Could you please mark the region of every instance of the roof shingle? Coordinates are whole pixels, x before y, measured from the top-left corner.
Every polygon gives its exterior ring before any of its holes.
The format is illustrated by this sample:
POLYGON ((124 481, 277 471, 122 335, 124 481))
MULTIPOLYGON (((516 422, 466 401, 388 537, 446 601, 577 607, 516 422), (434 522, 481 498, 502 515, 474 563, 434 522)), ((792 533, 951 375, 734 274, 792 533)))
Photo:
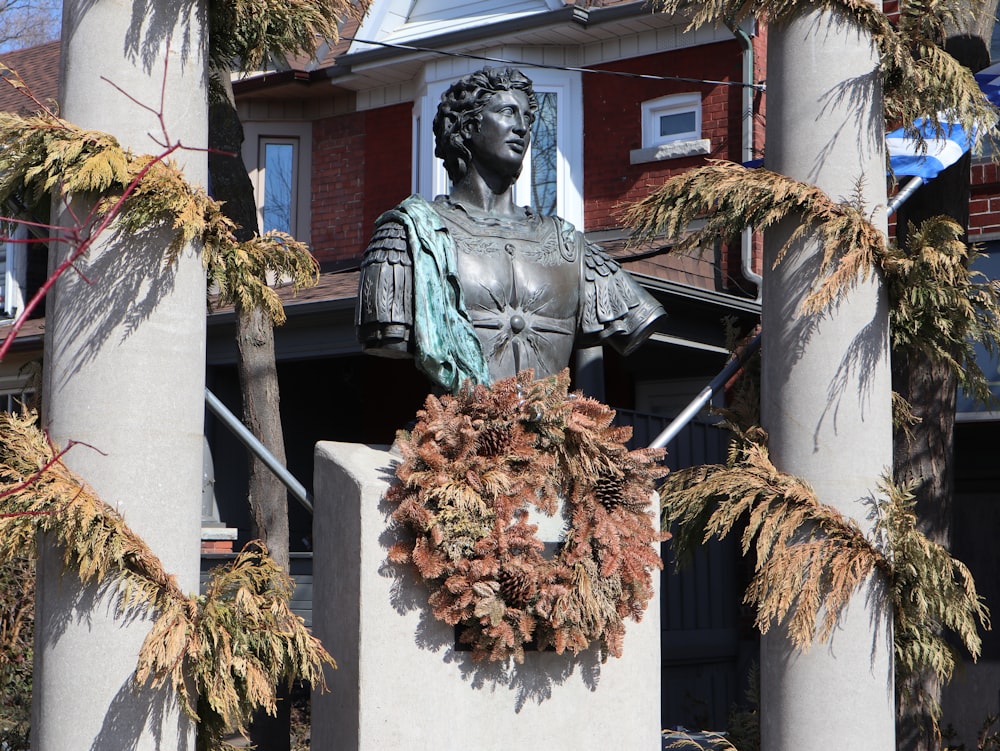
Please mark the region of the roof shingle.
MULTIPOLYGON (((60 41, 56 41, 0 55, 0 62, 16 72, 37 100, 43 104, 54 109, 57 103, 60 68, 60 41)), ((4 81, 0 86, 0 111, 27 114, 33 113, 39 110, 39 106, 21 90, 4 81)))

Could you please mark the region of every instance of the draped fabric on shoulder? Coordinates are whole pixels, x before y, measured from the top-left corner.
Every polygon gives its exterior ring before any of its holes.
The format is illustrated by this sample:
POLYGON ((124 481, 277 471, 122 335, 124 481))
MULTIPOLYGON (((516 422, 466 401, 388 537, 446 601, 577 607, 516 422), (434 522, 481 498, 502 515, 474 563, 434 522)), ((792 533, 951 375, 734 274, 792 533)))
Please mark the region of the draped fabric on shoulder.
POLYGON ((583 279, 582 309, 580 317, 580 336, 584 347, 606 342, 623 354, 628 354, 638 347, 653 331, 653 323, 659 318, 667 316, 663 307, 624 270, 621 265, 596 244, 589 243, 568 223, 563 221, 563 234, 567 242, 573 237, 584 246, 582 275, 583 279))
POLYGON ((455 393, 467 378, 475 384, 489 384, 491 380, 481 346, 465 308, 460 284, 457 275, 455 253, 451 237, 441 219, 431 205, 419 196, 410 196, 395 209, 382 215, 377 222, 379 226, 387 222, 394 222, 405 228, 413 265, 413 317, 414 355, 418 368, 433 381, 455 393))

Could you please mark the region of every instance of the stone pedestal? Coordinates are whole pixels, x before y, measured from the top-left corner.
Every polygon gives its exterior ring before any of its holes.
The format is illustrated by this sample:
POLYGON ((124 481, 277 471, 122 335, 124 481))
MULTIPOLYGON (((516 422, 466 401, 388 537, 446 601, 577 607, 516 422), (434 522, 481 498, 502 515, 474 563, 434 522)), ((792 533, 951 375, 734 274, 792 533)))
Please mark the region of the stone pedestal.
POLYGON ((312 708, 312 745, 323 751, 367 751, 376 749, 508 751, 514 747, 589 750, 620 748, 641 751, 660 749, 660 638, 658 593, 651 601, 642 623, 628 622, 623 657, 600 663, 596 648, 580 654, 528 653, 524 665, 473 662, 470 652, 456 650, 454 629, 434 619, 427 604, 428 590, 410 566, 394 566, 387 561, 387 548, 396 539, 389 527, 390 505, 382 501, 398 457, 382 449, 357 444, 319 443, 316 450, 315 480, 313 630, 338 662, 338 669, 327 671, 329 693, 314 693, 312 708))

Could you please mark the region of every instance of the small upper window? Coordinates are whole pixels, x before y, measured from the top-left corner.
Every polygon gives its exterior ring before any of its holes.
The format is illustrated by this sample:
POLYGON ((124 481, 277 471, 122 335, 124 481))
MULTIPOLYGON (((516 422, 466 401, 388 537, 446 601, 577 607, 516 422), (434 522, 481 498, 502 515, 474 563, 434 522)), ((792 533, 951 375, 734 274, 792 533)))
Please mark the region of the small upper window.
POLYGON ((642 103, 642 140, 644 149, 675 141, 693 140, 701 138, 701 96, 697 93, 673 95, 647 101, 642 103))
POLYGON ((262 138, 260 144, 262 151, 260 161, 263 192, 261 210, 262 232, 277 230, 294 235, 296 231, 295 218, 297 177, 296 173, 297 139, 285 138, 262 138))

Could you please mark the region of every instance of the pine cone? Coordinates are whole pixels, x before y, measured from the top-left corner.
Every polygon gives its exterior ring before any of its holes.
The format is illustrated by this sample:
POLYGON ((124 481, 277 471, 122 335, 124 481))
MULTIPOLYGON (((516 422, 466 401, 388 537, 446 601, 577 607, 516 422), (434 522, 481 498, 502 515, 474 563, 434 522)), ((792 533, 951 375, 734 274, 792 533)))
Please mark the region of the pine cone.
POLYGON ((614 507, 623 503, 622 492, 624 488, 624 480, 619 476, 601 473, 597 478, 594 484, 594 497, 603 505, 606 510, 611 511, 614 507))
POLYGON ((504 569, 499 572, 500 593, 505 603, 510 607, 520 608, 531 603, 537 595, 537 587, 531 573, 523 569, 508 570, 504 569))
POLYGON ((513 439, 511 425, 494 425, 487 426, 479 435, 477 441, 477 452, 480 456, 497 457, 506 453, 512 445, 513 439))

